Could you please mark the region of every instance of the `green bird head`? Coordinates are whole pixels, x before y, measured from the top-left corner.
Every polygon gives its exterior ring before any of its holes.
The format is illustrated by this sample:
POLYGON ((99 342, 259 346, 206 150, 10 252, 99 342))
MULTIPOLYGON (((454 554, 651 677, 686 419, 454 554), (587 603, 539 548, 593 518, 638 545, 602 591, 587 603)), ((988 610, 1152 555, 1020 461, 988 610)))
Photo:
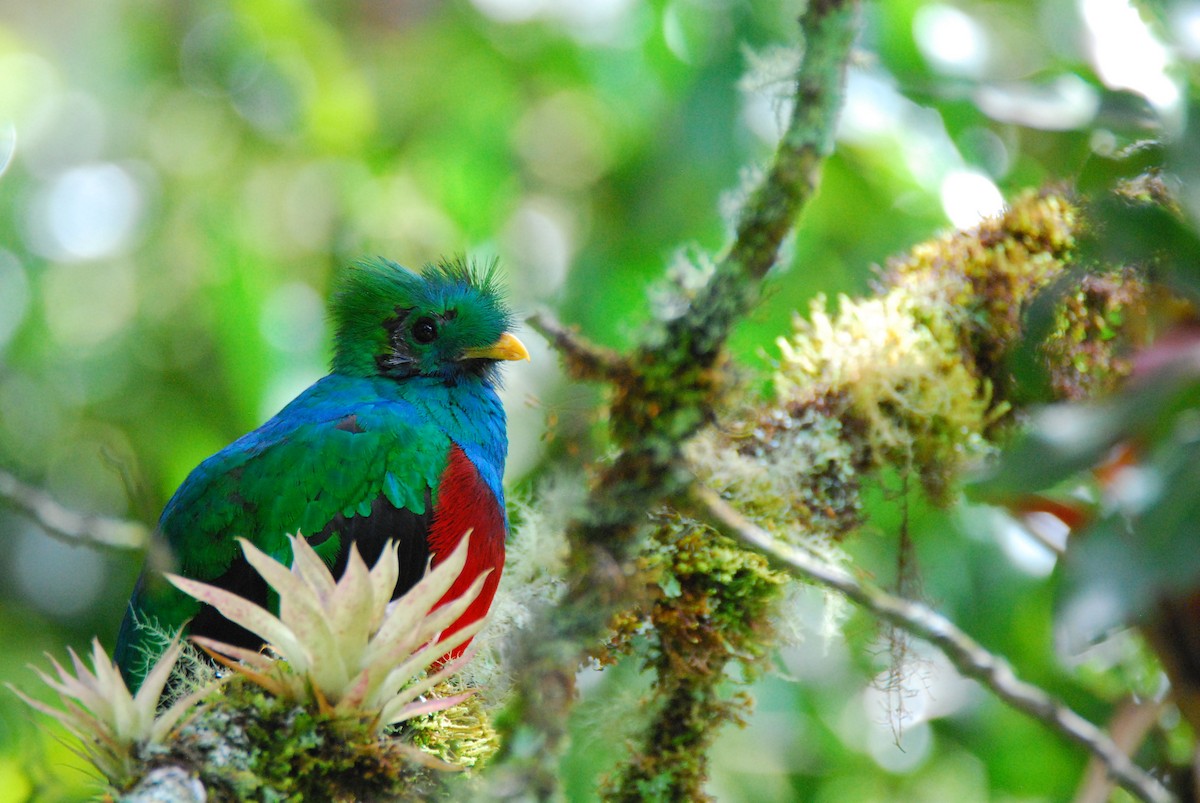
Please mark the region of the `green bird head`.
POLYGON ((341 272, 335 281, 330 310, 336 332, 333 371, 347 375, 387 377, 399 380, 415 376, 437 377, 452 382, 467 374, 491 379, 497 361, 530 358, 524 344, 508 331, 513 320, 500 291, 494 264, 482 271, 460 259, 429 266, 419 274, 386 259, 379 258, 359 263, 341 272))

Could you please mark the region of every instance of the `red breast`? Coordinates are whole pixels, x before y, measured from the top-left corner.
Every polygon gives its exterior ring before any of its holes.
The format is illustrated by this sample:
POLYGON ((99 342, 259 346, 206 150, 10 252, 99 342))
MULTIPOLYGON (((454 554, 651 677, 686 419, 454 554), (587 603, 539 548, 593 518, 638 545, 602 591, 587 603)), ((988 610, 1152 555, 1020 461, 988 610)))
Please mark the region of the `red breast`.
MULTIPOLYGON (((438 604, 443 604, 462 595, 482 572, 492 569, 478 596, 459 619, 442 633, 442 639, 486 615, 494 598, 504 563, 505 518, 496 497, 461 448, 454 444, 450 452, 448 464, 439 482, 436 505, 428 539, 433 566, 454 549, 465 532, 471 531, 471 545, 463 571, 438 604)), ((466 648, 466 643, 452 651, 449 657, 458 657, 466 648)))

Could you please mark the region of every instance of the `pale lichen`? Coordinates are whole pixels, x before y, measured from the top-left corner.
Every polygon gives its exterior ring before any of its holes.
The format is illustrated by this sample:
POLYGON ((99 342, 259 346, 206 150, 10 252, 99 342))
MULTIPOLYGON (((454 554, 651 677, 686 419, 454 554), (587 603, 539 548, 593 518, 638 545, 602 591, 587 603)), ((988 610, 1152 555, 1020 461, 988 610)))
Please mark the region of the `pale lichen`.
POLYGON ((785 406, 832 395, 846 399, 842 428, 850 420, 858 421, 866 463, 875 468, 887 465, 915 467, 931 490, 943 487, 946 475, 985 451, 984 432, 993 417, 991 383, 976 376, 960 351, 958 336, 963 327, 965 312, 918 296, 903 286, 878 297, 860 300, 841 297, 837 316, 827 313, 823 297, 813 303, 810 321, 799 321, 793 338, 779 341, 782 358, 774 386, 785 406))
MULTIPOLYGON (((500 741, 483 698, 476 694, 469 694, 453 706, 433 712, 426 716, 411 720, 404 729, 405 740, 427 753, 451 765, 468 769, 484 764, 499 749, 500 741)), ((431 691, 432 698, 455 698, 473 689, 458 680, 452 679, 440 684, 431 691)))
POLYGON ((446 773, 437 771, 443 764, 404 737, 380 732, 373 717, 323 712, 270 693, 240 675, 229 681, 212 705, 186 723, 172 740, 141 752, 147 778, 128 791, 134 799, 145 799, 145 785, 153 780, 155 767, 179 766, 198 779, 209 800, 226 801, 378 800, 385 799, 426 799, 443 793, 446 773))
POLYGON ((566 537, 566 523, 581 501, 585 488, 581 477, 562 476, 544 483, 537 491, 535 505, 530 496, 517 494, 509 500, 508 505, 514 535, 507 542, 505 566, 495 600, 483 629, 475 638, 476 655, 458 676, 467 685, 479 689, 482 703, 491 710, 504 704, 513 683, 511 651, 519 631, 528 627, 539 611, 554 606, 564 594, 566 566, 570 552, 566 537))
POLYGON ((738 420, 720 431, 708 431, 690 443, 686 452, 697 479, 731 499, 755 522, 789 540, 814 538, 819 541, 837 540, 845 531, 859 523, 859 473, 862 461, 855 439, 847 436, 842 418, 814 405, 801 408, 769 407, 755 420, 738 420))

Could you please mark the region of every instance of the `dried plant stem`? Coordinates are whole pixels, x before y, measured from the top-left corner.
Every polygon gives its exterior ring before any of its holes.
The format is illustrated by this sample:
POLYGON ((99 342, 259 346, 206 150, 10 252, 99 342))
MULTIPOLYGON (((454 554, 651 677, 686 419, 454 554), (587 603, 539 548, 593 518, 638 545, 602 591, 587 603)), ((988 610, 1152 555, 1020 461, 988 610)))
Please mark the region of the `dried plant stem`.
POLYGON ((1042 689, 1019 679, 1010 664, 1002 657, 989 652, 950 621, 924 605, 898 597, 856 579, 843 569, 828 564, 801 550, 780 541, 748 520, 712 490, 701 486, 694 486, 689 496, 705 517, 725 533, 764 555, 778 568, 821 586, 835 590, 883 621, 906 630, 937 646, 963 675, 975 679, 1011 706, 1037 719, 1059 734, 1087 749, 1122 787, 1142 800, 1163 803, 1174 799, 1168 790, 1141 769, 1101 730, 1042 689))

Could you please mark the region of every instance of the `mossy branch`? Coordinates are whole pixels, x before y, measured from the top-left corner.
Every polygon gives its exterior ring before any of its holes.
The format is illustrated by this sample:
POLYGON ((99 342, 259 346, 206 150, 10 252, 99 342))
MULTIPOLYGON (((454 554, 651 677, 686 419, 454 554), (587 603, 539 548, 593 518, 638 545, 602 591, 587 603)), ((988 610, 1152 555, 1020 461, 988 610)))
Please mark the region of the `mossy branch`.
POLYGON ((527 319, 528 324, 554 346, 563 360, 570 375, 577 379, 592 381, 615 381, 628 372, 627 362, 617 353, 586 341, 576 331, 565 326, 548 312, 542 311, 527 319))
MULTIPOLYGON (((845 67, 857 29, 858 4, 852 0, 811 0, 800 22, 804 45, 804 58, 797 75, 792 114, 766 178, 752 196, 737 225, 735 239, 717 267, 717 276, 740 273, 761 280, 775 263, 779 245, 794 225, 796 216, 815 190, 820 162, 831 152, 834 127, 842 101, 845 67)), ((723 289, 717 281, 709 285, 710 293, 723 289)), ((700 311, 707 305, 708 299, 701 299, 696 306, 700 311)))
POLYGON ((1142 800, 1166 803, 1174 798, 1160 783, 1139 768, 1103 731, 1043 690, 1018 678, 1010 664, 1003 658, 988 651, 949 620, 922 604, 892 595, 876 587, 858 580, 841 568, 828 564, 794 546, 784 543, 747 519, 711 489, 697 485, 691 488, 690 499, 706 518, 728 535, 767 557, 773 566, 822 587, 833 589, 881 620, 901 628, 929 642, 943 652, 959 672, 978 681, 1011 706, 1039 720, 1058 733, 1086 749, 1101 762, 1122 787, 1142 800))
MULTIPOLYGON (((843 92, 845 68, 856 29, 857 0, 810 2, 800 21, 807 52, 796 79, 796 107, 767 174, 740 216, 734 240, 707 283, 685 306, 683 314, 657 325, 622 363, 607 356, 586 361, 615 381, 610 427, 620 453, 595 481, 585 507, 567 531, 573 550, 565 597, 560 605, 534 620, 518 648, 515 674, 519 678, 501 760, 491 771, 496 787, 509 795, 547 797, 555 793, 557 760, 564 744, 567 717, 574 699, 573 677, 584 654, 598 643, 616 606, 634 602, 626 564, 646 524, 646 514, 664 498, 684 488, 690 479, 681 467, 682 445, 712 418, 723 384, 718 370, 721 351, 733 325, 748 312, 757 297, 760 282, 777 259, 783 241, 812 192, 819 162, 828 151, 843 92)), ((567 362, 585 352, 567 342, 567 362)))

